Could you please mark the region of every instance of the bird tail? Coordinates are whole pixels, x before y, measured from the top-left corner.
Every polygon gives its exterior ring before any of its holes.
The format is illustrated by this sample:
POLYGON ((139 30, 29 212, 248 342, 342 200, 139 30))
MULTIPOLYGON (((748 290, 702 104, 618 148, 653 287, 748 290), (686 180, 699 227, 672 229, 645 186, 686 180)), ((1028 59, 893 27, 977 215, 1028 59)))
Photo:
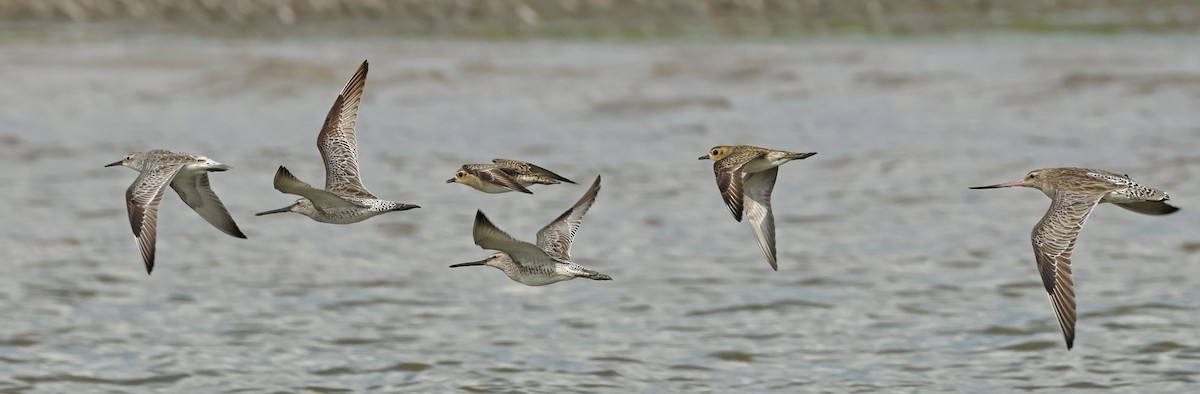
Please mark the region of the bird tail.
POLYGON ((589 279, 596 280, 612 280, 612 277, 595 271, 586 270, 583 276, 589 279))

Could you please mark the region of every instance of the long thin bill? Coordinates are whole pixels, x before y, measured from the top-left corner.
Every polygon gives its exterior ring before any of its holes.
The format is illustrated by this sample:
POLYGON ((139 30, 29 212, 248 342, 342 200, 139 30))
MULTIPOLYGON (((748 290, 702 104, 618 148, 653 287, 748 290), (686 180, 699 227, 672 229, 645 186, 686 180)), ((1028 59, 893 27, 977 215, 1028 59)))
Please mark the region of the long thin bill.
POLYGON ((474 266, 480 266, 485 265, 485 260, 479 260, 481 261, 470 262, 451 265, 449 267, 453 268, 457 267, 474 266))
POLYGON ((263 216, 263 215, 279 213, 290 212, 290 205, 289 207, 285 207, 283 208, 256 213, 255 216, 263 216))
POLYGON ((970 187, 968 189, 982 189, 1001 188, 1021 186, 1025 186, 1024 180, 1018 180, 1016 181, 984 186, 970 187))

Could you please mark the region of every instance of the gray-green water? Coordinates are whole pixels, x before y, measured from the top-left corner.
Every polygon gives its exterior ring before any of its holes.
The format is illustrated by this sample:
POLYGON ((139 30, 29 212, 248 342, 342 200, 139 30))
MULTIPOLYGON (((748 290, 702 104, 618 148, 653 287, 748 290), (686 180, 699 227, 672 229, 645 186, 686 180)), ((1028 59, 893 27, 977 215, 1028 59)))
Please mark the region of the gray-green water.
POLYGON ((140 37, 99 40, 11 40, 0 43, 0 230, 0 390, 51 392, 120 391, 206 392, 475 391, 565 392, 950 391, 988 392, 1058 388, 1159 392, 1195 390, 1200 374, 1200 237, 1197 232, 1200 186, 1200 42, 1184 37, 1003 37, 898 41, 688 42, 629 44, 565 42, 494 43, 343 38, 222 41, 179 37, 140 37), (971 191, 966 187, 1018 179, 1030 168, 1088 165, 1128 173, 1142 183, 1166 189, 1183 212, 1153 218, 1102 205, 1090 219, 1074 255, 1080 315, 1076 350, 1066 351, 1033 262, 1027 234, 1049 202, 1034 190, 971 191), (523 287, 496 270, 445 267, 487 256, 468 235, 476 208, 518 238, 527 239, 583 193, 583 186, 537 187, 534 195, 487 195, 445 181, 459 164, 496 157, 526 159, 583 183, 602 173, 605 184, 572 249, 577 262, 613 276, 614 282, 577 280, 539 288, 523 287), (378 195, 424 207, 347 226, 324 225, 297 215, 251 216, 294 200, 270 188, 275 166, 286 165, 301 178, 320 185, 323 172, 313 140, 336 93, 364 57, 372 63, 358 129, 365 185, 378 195), (102 166, 132 151, 164 148, 206 155, 235 169, 211 175, 213 185, 250 239, 236 240, 210 227, 169 191, 162 206, 157 269, 146 277, 126 218, 122 195, 136 173, 102 166), (745 224, 732 221, 721 201, 708 163, 695 160, 711 146, 735 142, 821 154, 783 167, 774 195, 781 271, 770 271, 745 224))

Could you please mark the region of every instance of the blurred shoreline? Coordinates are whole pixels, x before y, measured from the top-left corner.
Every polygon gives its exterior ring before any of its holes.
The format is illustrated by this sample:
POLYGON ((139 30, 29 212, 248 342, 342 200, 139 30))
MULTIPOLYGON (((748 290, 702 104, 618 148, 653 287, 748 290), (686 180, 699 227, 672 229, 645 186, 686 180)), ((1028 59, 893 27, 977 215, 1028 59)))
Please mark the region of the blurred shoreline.
POLYGON ((906 36, 992 30, 1031 33, 1071 33, 1096 34, 1200 32, 1200 2, 1188 0, 1126 1, 1086 0, 1061 1, 1051 0, 898 0, 737 0, 715 1, 668 0, 511 0, 463 1, 263 0, 223 1, 187 0, 11 0, 0 2, 0 27, 5 30, 36 31, 82 26, 116 32, 155 32, 224 35, 290 35, 298 32, 367 35, 437 36, 491 39, 548 38, 612 38, 641 39, 700 36, 773 37, 848 35, 906 36))

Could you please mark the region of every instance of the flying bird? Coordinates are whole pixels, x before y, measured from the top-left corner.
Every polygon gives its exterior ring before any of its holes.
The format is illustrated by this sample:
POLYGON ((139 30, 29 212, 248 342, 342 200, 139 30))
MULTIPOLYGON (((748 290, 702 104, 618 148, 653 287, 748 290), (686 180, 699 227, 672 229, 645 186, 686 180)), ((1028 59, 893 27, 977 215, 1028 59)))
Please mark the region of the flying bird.
POLYGON ((770 198, 778 175, 778 166, 793 160, 800 160, 815 155, 815 152, 800 153, 743 145, 736 146, 716 146, 710 149, 708 154, 700 157, 700 160, 710 159, 714 161, 713 169, 715 174, 717 186, 728 209, 735 219, 740 222, 744 211, 749 219, 750 226, 767 261, 774 270, 778 271, 776 249, 775 228, 770 198))
POLYGON ((1031 240, 1038 269, 1060 325, 1068 350, 1072 349, 1075 337, 1076 305, 1071 259, 1071 255, 1082 226, 1097 204, 1108 202, 1131 211, 1151 215, 1163 215, 1175 212, 1179 209, 1165 202, 1170 198, 1163 191, 1140 185, 1127 175, 1103 170, 1082 168, 1048 168, 1031 171, 1021 180, 971 188, 978 189, 1017 187, 1028 187, 1040 190, 1052 200, 1048 211, 1032 230, 1031 240))
POLYGON ((227 171, 230 167, 203 156, 157 149, 128 154, 122 160, 108 164, 104 167, 123 166, 141 172, 126 191, 127 210, 132 230, 137 240, 147 273, 151 273, 155 263, 156 234, 158 209, 168 184, 184 202, 209 223, 226 234, 239 238, 246 238, 210 186, 207 172, 227 171))
POLYGON ((279 166, 273 181, 273 187, 283 193, 299 195, 299 199, 287 207, 257 213, 256 216, 278 213, 291 212, 299 213, 319 222, 337 224, 352 224, 385 213, 420 208, 416 205, 379 199, 364 187, 360 175, 355 128, 357 115, 368 70, 368 62, 364 61, 336 99, 318 135, 317 144, 326 168, 326 184, 324 189, 317 189, 297 178, 283 166, 279 166))
POLYGON ((582 222, 583 217, 594 202, 598 194, 601 179, 598 175, 594 182, 584 194, 574 205, 537 233, 536 245, 515 239, 494 225, 481 211, 477 211, 473 232, 474 243, 484 249, 497 250, 485 260, 452 265, 449 267, 482 266, 494 267, 504 272, 510 279, 529 286, 540 286, 581 277, 596 280, 612 280, 610 276, 593 271, 571 262, 570 250, 572 242, 582 222))

